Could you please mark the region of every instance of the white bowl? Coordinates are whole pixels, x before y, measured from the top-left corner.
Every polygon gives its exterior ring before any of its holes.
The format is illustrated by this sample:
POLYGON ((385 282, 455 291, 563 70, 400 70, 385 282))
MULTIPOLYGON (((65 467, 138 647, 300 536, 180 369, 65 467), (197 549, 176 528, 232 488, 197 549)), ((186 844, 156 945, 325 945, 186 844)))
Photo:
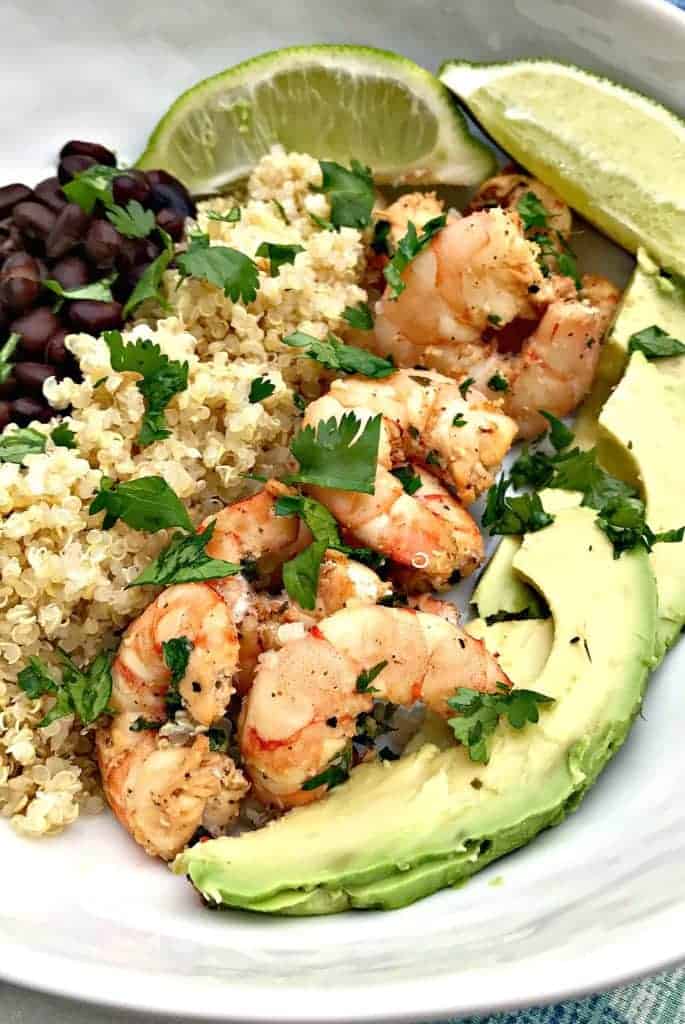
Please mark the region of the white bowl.
MULTIPOLYGON (((685 959, 685 820, 682 795, 685 754, 682 732, 685 647, 672 652, 651 683, 644 711, 626 745, 573 818, 484 872, 460 891, 444 891, 402 911, 295 920, 203 911, 191 888, 143 855, 109 817, 81 822, 60 839, 35 843, 19 840, 8 827, 0 829, 0 856, 5 877, 0 905, 0 974, 8 980, 86 1000, 184 1017, 250 1021, 416 1020, 486 1012, 556 1000, 618 984, 685 959)), ((434 69, 445 58, 502 59, 524 55, 561 57, 626 82, 682 111, 685 106, 685 16, 658 0, 392 0, 250 0, 143 3, 138 0, 78 0, 57 4, 24 1, 4 5, 0 53, 6 98, 0 108, 2 180, 34 179, 50 172, 55 148, 67 137, 95 138, 135 157, 161 111, 183 89, 204 76, 268 48, 310 41, 357 42, 395 49, 434 69)))

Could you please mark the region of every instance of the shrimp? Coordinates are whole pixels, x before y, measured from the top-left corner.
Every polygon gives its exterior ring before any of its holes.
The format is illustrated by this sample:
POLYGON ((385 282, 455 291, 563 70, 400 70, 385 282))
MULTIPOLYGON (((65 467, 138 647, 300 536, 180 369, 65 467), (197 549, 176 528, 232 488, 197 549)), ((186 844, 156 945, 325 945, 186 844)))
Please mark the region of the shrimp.
POLYGON ((266 802, 284 808, 316 800, 326 793, 325 784, 309 790, 302 788, 345 751, 357 730, 357 716, 372 711, 374 696, 408 707, 419 701, 446 718, 453 714, 447 703, 459 685, 494 693, 498 684, 512 685, 481 641, 475 640, 446 618, 426 612, 377 606, 342 610, 313 627, 306 636, 287 643, 277 652, 269 652, 262 657, 254 684, 244 704, 239 727, 240 744, 245 766, 256 793, 266 802), (382 666, 373 680, 375 693, 358 689, 360 673, 382 666))
MULTIPOLYGON (((359 377, 334 380, 327 397, 346 409, 351 408, 382 414, 395 439, 394 463, 400 456, 411 462, 421 462, 430 466, 430 471, 453 489, 464 504, 470 504, 489 486, 516 434, 516 424, 492 401, 485 398, 473 387, 464 395, 454 380, 435 372, 404 370, 380 381, 359 377)), ((316 402, 308 407, 306 421, 322 419, 320 412, 324 407, 316 402)))
POLYGON ((572 224, 572 214, 566 203, 549 187, 537 179, 525 174, 513 173, 502 173, 487 180, 481 185, 470 201, 467 208, 468 213, 499 207, 509 210, 517 210, 519 202, 531 192, 539 200, 546 214, 546 222, 530 226, 526 233, 528 237, 533 238, 543 230, 551 230, 560 234, 565 239, 570 236, 572 224))

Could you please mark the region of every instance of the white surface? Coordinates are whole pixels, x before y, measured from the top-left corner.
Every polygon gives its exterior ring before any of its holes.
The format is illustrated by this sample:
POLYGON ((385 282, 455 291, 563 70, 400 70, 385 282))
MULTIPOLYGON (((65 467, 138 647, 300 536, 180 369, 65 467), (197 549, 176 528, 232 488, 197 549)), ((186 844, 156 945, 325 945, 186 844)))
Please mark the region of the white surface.
MULTIPOLYGON (((111 819, 85 820, 58 840, 29 844, 0 828, 4 882, 0 914, 0 975, 17 982, 89 1000, 189 1018, 288 1021, 436 1018, 558 999, 572 993, 604 988, 685 958, 685 824, 681 787, 685 761, 682 733, 685 648, 674 652, 652 682, 644 713, 627 744, 573 819, 490 869, 461 890, 443 892, 401 912, 295 920, 203 911, 190 888, 137 851, 111 819)), ((349 41, 389 46, 433 67, 447 57, 497 58, 541 54, 564 57, 640 86, 682 110, 685 106, 685 18, 660 3, 532 0, 366 0, 280 0, 197 0, 193 5, 170 0, 163 6, 123 0, 73 0, 67 5, 28 0, 3 6, 0 60, 7 98, 0 110, 2 181, 48 174, 55 148, 68 136, 90 137, 116 145, 124 156, 135 156, 158 115, 180 90, 204 75, 272 46, 309 41, 349 41)), ((51 1019, 72 1024, 120 1019, 106 1010, 98 1016, 30 995, 26 1018, 15 1013, 17 1024, 51 1019)))

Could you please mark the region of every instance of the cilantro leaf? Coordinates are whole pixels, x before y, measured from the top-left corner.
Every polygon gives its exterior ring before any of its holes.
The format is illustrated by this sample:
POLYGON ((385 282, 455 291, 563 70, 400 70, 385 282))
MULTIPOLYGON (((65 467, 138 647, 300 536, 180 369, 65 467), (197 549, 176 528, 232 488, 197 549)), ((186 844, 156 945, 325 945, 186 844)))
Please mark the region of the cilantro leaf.
POLYGON ((554 703, 554 699, 534 691, 523 689, 510 689, 503 684, 498 684, 500 692, 491 694, 460 686, 447 704, 460 715, 448 720, 457 740, 467 747, 470 761, 487 764, 490 756, 489 740, 495 731, 501 717, 505 716, 512 728, 521 729, 528 723, 537 723, 539 719, 538 705, 554 703))
POLYGON ((390 472, 399 480, 402 485, 404 490, 407 494, 412 495, 422 487, 422 482, 420 476, 416 474, 410 465, 394 467, 390 472))
POLYGON ((208 729, 207 735, 209 742, 209 748, 211 752, 228 752, 229 740, 226 728, 218 726, 215 726, 208 729))
POLYGON ((162 291, 163 277, 174 255, 173 241, 167 233, 162 230, 158 229, 164 243, 164 248, 161 254, 151 263, 147 267, 141 276, 123 308, 122 314, 125 319, 141 304, 148 299, 154 299, 166 312, 170 309, 162 291))
POLYGON ((16 333, 12 333, 4 344, 0 348, 0 384, 4 383, 10 376, 13 370, 13 363, 10 361, 20 340, 20 334, 16 333))
POLYGON ((401 275, 409 264, 422 250, 426 248, 436 234, 445 227, 447 220, 444 214, 426 222, 420 235, 417 234, 416 228, 412 221, 408 222, 406 234, 401 238, 394 254, 382 271, 390 289, 390 297, 396 300, 406 287, 401 275))
POLYGON ((537 450, 532 450, 529 446, 525 446, 511 468, 511 480, 514 486, 518 488, 528 485, 536 489, 541 489, 549 485, 554 473, 554 458, 547 453, 537 450))
POLYGON ((396 372, 396 368, 392 362, 355 346, 345 344, 330 332, 324 341, 300 331, 296 331, 282 339, 284 344, 305 350, 305 354, 327 368, 353 374, 358 373, 371 378, 382 379, 396 372))
POLYGON ((569 447, 572 443, 574 439, 574 434, 563 422, 550 413, 540 409, 540 414, 550 423, 549 436, 550 442, 557 452, 569 447))
POLYGON ((283 244, 267 242, 262 242, 256 251, 256 256, 269 259, 270 263, 270 276, 274 277, 278 275, 281 266, 294 263, 297 254, 305 251, 303 246, 295 244, 283 244))
POLYGON ((312 212, 309 212, 309 216, 313 223, 321 229, 328 231, 335 231, 335 227, 330 221, 320 217, 312 212))
POLYGON ((47 279, 42 282, 44 287, 58 296, 60 300, 59 305, 66 300, 89 300, 107 302, 112 302, 111 286, 115 279, 116 275, 112 275, 94 283, 72 289, 65 289, 57 280, 47 279))
POLYGON ((631 335, 628 344, 629 354, 639 350, 648 359, 666 358, 685 354, 685 344, 669 334, 657 325, 653 325, 631 335))
POLYGON ((291 224, 288 217, 283 206, 280 201, 274 198, 272 202, 284 223, 287 224, 291 224))
POLYGON ((252 380, 249 392, 248 399, 251 404, 255 404, 273 395, 276 389, 275 385, 268 377, 262 376, 258 376, 252 380))
POLYGON ((186 251, 178 255, 176 260, 179 271, 183 277, 192 277, 204 280, 223 290, 224 294, 234 302, 241 300, 246 304, 252 302, 256 298, 259 281, 257 264, 245 254, 235 249, 221 245, 211 246, 207 235, 192 235, 186 251))
POLYGON ((490 313, 487 317, 488 322, 494 326, 499 326, 502 322, 502 317, 496 314, 490 313))
POLYGON ((149 720, 142 716, 138 716, 130 726, 128 730, 135 732, 160 729, 165 723, 161 720, 149 720))
POLYGON ((55 445, 74 450, 77 446, 75 442, 76 434, 68 426, 64 421, 52 430, 50 437, 55 445))
POLYGON ((490 488, 487 495, 486 506, 482 519, 483 526, 488 528, 490 534, 514 535, 537 531, 549 525, 554 521, 554 517, 546 512, 537 493, 528 493, 513 497, 505 497, 510 482, 502 476, 499 481, 490 488))
POLYGON ((171 674, 170 682, 165 697, 166 708, 169 715, 173 715, 183 708, 183 702, 179 690, 179 684, 186 674, 190 657, 194 647, 192 642, 187 636, 180 636, 162 642, 162 653, 164 662, 171 674))
POLYGON ((145 210, 138 200, 130 200, 125 208, 115 204, 108 209, 106 215, 108 219, 118 232, 126 237, 144 239, 154 230, 156 222, 154 213, 149 210, 145 210))
POLYGON ((216 523, 212 521, 201 534, 176 534, 155 560, 140 573, 127 587, 140 586, 148 584, 166 586, 172 584, 195 582, 221 578, 237 574, 241 571, 241 565, 210 557, 205 549, 213 535, 216 523))
POLYGON ((55 694, 56 702, 39 723, 40 729, 58 719, 74 713, 84 725, 88 725, 107 712, 112 689, 111 666, 113 656, 112 652, 101 652, 85 670, 79 669, 65 652, 58 648, 58 653, 63 665, 61 681, 53 678, 45 664, 36 657, 29 658, 29 665, 18 674, 19 687, 33 700, 45 694, 55 694))
POLYGON ((315 606, 321 566, 328 544, 323 541, 315 541, 293 558, 284 564, 282 572, 284 585, 288 595, 304 609, 313 610, 315 606))
POLYGON ((290 478, 291 482, 305 483, 361 493, 373 494, 374 490, 382 416, 378 414, 363 423, 351 410, 342 416, 339 421, 332 417, 327 421, 320 421, 315 429, 308 425, 297 433, 291 441, 290 450, 300 464, 299 471, 290 478))
POLYGON ((20 464, 27 455, 44 453, 47 440, 46 435, 32 428, 27 427, 5 432, 0 438, 0 463, 5 462, 20 464))
POLYGON ((373 330, 374 324, 373 317, 370 308, 366 302, 359 302, 356 307, 346 306, 342 314, 342 318, 353 328, 358 330, 369 331, 373 330))
POLYGON ((374 185, 371 170, 353 158, 350 170, 340 164, 332 161, 319 161, 323 179, 320 191, 328 195, 331 207, 330 220, 334 227, 346 226, 356 228, 364 228, 370 224, 375 197, 374 185))
POLYGON ((466 425, 467 421, 461 412, 455 415, 452 421, 452 426, 457 427, 462 427, 466 425))
POLYGON ((497 372, 488 380, 487 384, 488 388, 495 391, 502 392, 507 391, 509 386, 507 379, 498 372, 497 372))
POLYGON ((193 529, 187 510, 173 490, 161 476, 142 477, 136 480, 116 484, 104 475, 100 480, 99 490, 88 509, 91 516, 103 510, 105 515, 102 527, 109 530, 120 518, 133 529, 153 533, 163 529, 177 526, 189 532, 193 529))
POLYGON ((640 499, 621 496, 614 496, 605 501, 599 510, 597 520, 598 524, 610 539, 614 549, 614 558, 618 558, 624 552, 641 546, 649 552, 655 543, 680 543, 685 535, 685 527, 669 530, 656 534, 651 529, 646 522, 646 512, 644 503, 640 499))
POLYGON ((352 757, 351 747, 347 746, 340 754, 335 757, 323 771, 305 782, 302 786, 302 790, 311 791, 325 784, 329 791, 349 779, 352 757))
POLYGON ((208 211, 206 215, 209 220, 226 223, 235 223, 241 221, 241 209, 238 205, 231 208, 231 209, 224 213, 212 210, 208 211))
POLYGON ((356 682, 356 691, 360 693, 370 693, 379 692, 376 688, 371 685, 380 673, 388 664, 388 660, 383 660, 369 669, 364 669, 358 676, 356 682))
POLYGON ((469 391, 472 386, 475 382, 474 378, 470 377, 466 377, 459 385, 459 390, 461 395, 464 400, 466 400, 469 391))
POLYGON ((570 277, 573 281, 578 292, 582 289, 582 282, 577 268, 576 257, 568 248, 557 256, 557 266, 559 274, 562 276, 570 277))
POLYGON ((145 412, 138 437, 138 444, 143 447, 170 436, 170 431, 167 427, 164 412, 170 400, 188 387, 188 363, 169 359, 161 350, 159 346, 148 339, 139 339, 134 343, 124 345, 120 331, 106 331, 103 336, 110 350, 110 360, 113 369, 119 372, 126 371, 140 373, 143 379, 137 382, 137 388, 144 398, 145 412))
POLYGON ((297 515, 303 520, 310 530, 315 540, 325 541, 328 547, 336 548, 341 544, 337 523, 334 517, 326 507, 315 499, 299 495, 282 495, 277 498, 275 505, 275 512, 277 516, 288 516, 297 515))
POLYGON ((544 206, 537 195, 533 191, 528 191, 519 200, 516 207, 522 221, 524 232, 534 227, 547 227, 548 221, 550 214, 544 206))
POLYGON ((120 168, 104 165, 95 164, 86 169, 72 180, 63 186, 62 190, 69 202, 77 204, 88 214, 92 213, 96 203, 100 201, 109 206, 113 205, 112 190, 112 180, 123 172, 120 168))

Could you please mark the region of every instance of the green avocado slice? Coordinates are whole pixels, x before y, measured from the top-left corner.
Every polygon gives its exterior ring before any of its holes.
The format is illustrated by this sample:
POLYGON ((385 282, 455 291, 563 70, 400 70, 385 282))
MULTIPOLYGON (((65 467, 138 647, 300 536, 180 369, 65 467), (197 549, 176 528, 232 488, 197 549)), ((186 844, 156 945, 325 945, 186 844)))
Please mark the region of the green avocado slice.
MULTIPOLYGON (((292 811, 260 831, 198 844, 177 857, 172 870, 187 875, 205 898, 218 904, 269 913, 314 914, 337 912, 351 907, 392 909, 407 904, 442 887, 458 885, 489 862, 529 841, 543 828, 559 823, 577 805, 604 765, 626 737, 641 700, 653 654, 656 613, 656 588, 647 553, 634 550, 614 560, 611 544, 597 526, 591 508, 562 508, 551 526, 525 537, 514 559, 514 570, 544 595, 554 620, 554 638, 550 654, 533 688, 556 699, 537 724, 518 731, 500 722, 487 766, 471 762, 462 746, 442 750, 430 743, 395 762, 377 762, 358 767, 348 781, 319 802, 292 811)), ((493 642, 500 646, 516 632, 499 631, 493 642)), ((506 656, 516 659, 514 639, 506 656)))
MULTIPOLYGON (((600 459, 610 472, 639 488, 645 499, 648 523, 655 533, 685 525, 685 464, 682 453, 685 442, 685 356, 651 363, 639 351, 632 355, 622 380, 607 402, 599 418, 598 448, 600 459)), ((685 621, 685 541, 656 544, 650 557, 657 584, 659 612, 658 616, 656 656, 659 660, 678 637, 685 621)), ((685 305, 683 311, 685 327, 685 305)))
POLYGON ((472 602, 483 619, 498 615, 513 615, 526 616, 531 619, 543 618, 546 613, 539 594, 525 583, 512 570, 513 560, 520 547, 520 536, 506 536, 501 539, 495 552, 481 576, 472 596, 472 602))

